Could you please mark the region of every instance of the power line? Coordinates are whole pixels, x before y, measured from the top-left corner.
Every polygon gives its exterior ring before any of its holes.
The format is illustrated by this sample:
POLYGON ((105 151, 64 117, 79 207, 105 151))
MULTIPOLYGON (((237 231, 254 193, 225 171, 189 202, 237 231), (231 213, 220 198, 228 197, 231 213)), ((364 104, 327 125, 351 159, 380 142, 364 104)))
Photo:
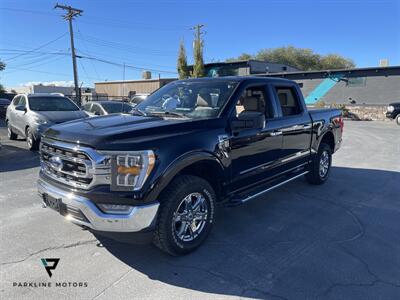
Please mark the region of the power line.
POLYGON ((76 37, 79 39, 85 40, 85 41, 99 46, 108 47, 114 49, 130 52, 134 53, 138 53, 147 55, 164 56, 176 56, 176 51, 165 51, 160 50, 143 48, 122 43, 118 42, 109 41, 95 37, 87 35, 80 34, 81 37, 76 37))
POLYGON ((81 56, 77 56, 80 58, 86 59, 93 60, 116 66, 129 68, 142 71, 145 70, 147 70, 155 72, 173 74, 177 74, 177 72, 168 71, 164 70, 154 69, 136 66, 134 66, 126 64, 114 62, 108 60, 102 59, 95 57, 81 56))
MULTIPOLYGON (((95 72, 98 78, 99 77, 100 79, 100 76, 95 65, 91 59, 90 62, 91 66, 92 64, 93 69, 95 72)), ((78 26, 75 22, 75 26, 80 36, 81 34, 82 36, 82 34, 79 28, 78 27, 78 26)), ((82 40, 85 48, 85 50, 87 50, 86 43, 86 41, 82 40)), ((88 54, 89 56, 92 54, 88 54)))
MULTIPOLYGON (((107 18, 103 17, 99 17, 98 15, 94 16, 86 15, 90 20, 81 20, 82 23, 98 25, 109 27, 116 27, 134 30, 144 30, 167 31, 179 31, 186 30, 187 26, 182 25, 172 26, 169 27, 164 25, 162 26, 154 26, 150 24, 134 22, 128 22, 118 19, 107 18), (101 22, 91 21, 92 18, 97 20, 101 19, 101 22)), ((17 12, 34 14, 51 16, 54 17, 59 17, 48 11, 31 10, 25 9, 12 8, 4 7, 0 7, 0 10, 3 10, 17 12)))
POLYGON ((59 55, 70 55, 70 53, 64 52, 65 53, 61 52, 63 50, 60 50, 56 52, 52 52, 34 51, 30 50, 14 49, 4 48, 0 48, 0 52, 4 55, 7 53, 10 54, 21 53, 25 53, 29 54, 30 53, 36 54, 40 54, 59 55))
MULTIPOLYGON (((70 75, 69 74, 59 73, 43 71, 38 70, 34 70, 27 68, 20 68, 12 67, 8 67, 8 69, 14 69, 20 71, 28 71, 33 72, 46 74, 57 75, 66 77, 70 77, 70 75)), ((8 74, 12 72, 4 72, 4 74, 8 74)))
POLYGON ((60 36, 55 39, 48 42, 36 48, 30 50, 25 53, 20 53, 22 54, 17 55, 6 60, 6 62, 8 62, 22 56, 26 55, 35 51, 43 48, 50 44, 55 42, 59 40, 68 34, 66 33, 64 33, 64 34, 60 36))
POLYGON ((49 12, 44 11, 30 10, 24 9, 10 8, 4 7, 0 7, 0 10, 3 10, 17 12, 30 13, 34 14, 49 15, 55 17, 55 15, 49 12))
MULTIPOLYGON (((85 56, 94 57, 92 56, 99 57, 100 57, 104 59, 112 59, 120 61, 125 61, 125 63, 133 65, 137 64, 136 60, 135 62, 131 61, 126 61, 126 57, 118 57, 114 55, 105 54, 104 52, 94 52, 92 51, 89 53, 85 51, 85 52, 79 49, 77 49, 78 57, 80 52, 82 54, 85 56)), ((143 61, 140 62, 143 63, 149 67, 145 68, 158 67, 170 69, 175 69, 175 66, 169 65, 162 65, 150 63, 143 61)))

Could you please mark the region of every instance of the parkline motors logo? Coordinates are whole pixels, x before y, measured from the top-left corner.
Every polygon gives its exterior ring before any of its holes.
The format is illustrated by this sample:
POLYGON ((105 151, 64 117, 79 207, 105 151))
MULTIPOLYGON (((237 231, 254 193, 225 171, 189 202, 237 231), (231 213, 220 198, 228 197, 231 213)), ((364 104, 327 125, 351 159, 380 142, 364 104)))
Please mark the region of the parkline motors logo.
POLYGON ((42 258, 41 261, 47 272, 50 278, 51 276, 52 278, 52 274, 51 270, 55 270, 57 266, 60 259, 58 258, 42 258), (49 264, 54 263, 51 265, 49 264))
MULTIPOLYGON (((48 281, 50 282, 42 281, 37 282, 31 281, 23 281, 19 282, 13 282, 13 287, 28 288, 50 288, 54 287, 59 288, 78 288, 82 287, 84 288, 88 287, 88 282, 74 281, 60 281, 54 282, 48 281)), ((41 263, 44 267, 50 279, 54 273, 51 272, 55 270, 61 258, 41 258, 41 263)))

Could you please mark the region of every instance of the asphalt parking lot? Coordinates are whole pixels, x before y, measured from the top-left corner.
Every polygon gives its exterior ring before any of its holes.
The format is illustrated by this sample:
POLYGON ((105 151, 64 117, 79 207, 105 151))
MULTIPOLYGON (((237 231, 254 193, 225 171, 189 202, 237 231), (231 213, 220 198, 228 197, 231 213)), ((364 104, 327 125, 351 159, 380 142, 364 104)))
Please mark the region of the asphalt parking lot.
POLYGON ((400 299, 400 127, 391 122, 346 122, 343 146, 334 157, 334 166, 329 180, 324 186, 312 186, 300 179, 240 207, 219 209, 217 222, 209 239, 198 251, 185 257, 171 258, 151 246, 133 246, 102 239, 100 243, 91 233, 69 223, 49 209, 43 209, 36 193, 36 181, 39 162, 38 155, 27 150, 24 141, 7 141, 4 123, 0 124, 0 136, 3 147, 0 151, 0 265, 0 299, 217 299, 226 298, 303 299, 400 299), (40 258, 60 258, 59 264, 49 279, 40 258), (51 282, 52 287, 17 287, 12 283, 51 282), (72 283, 86 283, 87 286, 74 287, 72 283), (55 286, 57 282, 67 283, 66 287, 55 286))

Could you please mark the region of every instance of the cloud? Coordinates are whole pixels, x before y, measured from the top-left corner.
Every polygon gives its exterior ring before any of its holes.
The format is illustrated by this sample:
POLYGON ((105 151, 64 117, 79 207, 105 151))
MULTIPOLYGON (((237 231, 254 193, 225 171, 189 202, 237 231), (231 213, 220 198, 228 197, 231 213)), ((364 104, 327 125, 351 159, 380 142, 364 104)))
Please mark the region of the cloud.
POLYGON ((32 81, 30 82, 22 83, 21 86, 29 86, 36 85, 53 86, 62 86, 73 87, 74 85, 73 81, 54 81, 44 82, 36 81, 32 81))

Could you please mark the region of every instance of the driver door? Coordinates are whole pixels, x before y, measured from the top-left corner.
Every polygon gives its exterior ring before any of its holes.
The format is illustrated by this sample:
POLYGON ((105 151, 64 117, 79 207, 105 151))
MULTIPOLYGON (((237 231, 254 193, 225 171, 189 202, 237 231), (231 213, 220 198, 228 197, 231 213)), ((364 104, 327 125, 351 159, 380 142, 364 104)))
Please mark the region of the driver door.
POLYGON ((14 109, 14 125, 17 130, 22 134, 25 135, 26 116, 27 102, 25 96, 21 96, 21 97, 18 103, 18 106, 22 106, 25 107, 25 112, 24 110, 20 110, 14 109))
POLYGON ((231 173, 232 179, 230 188, 231 192, 247 188, 269 178, 274 175, 274 168, 280 159, 283 140, 279 130, 280 126, 279 122, 275 121, 276 110, 270 90, 265 84, 260 85, 254 85, 246 87, 242 93, 236 105, 236 117, 245 111, 250 110, 261 113, 265 115, 265 121, 262 128, 248 128, 237 130, 233 130, 231 141, 231 173))

